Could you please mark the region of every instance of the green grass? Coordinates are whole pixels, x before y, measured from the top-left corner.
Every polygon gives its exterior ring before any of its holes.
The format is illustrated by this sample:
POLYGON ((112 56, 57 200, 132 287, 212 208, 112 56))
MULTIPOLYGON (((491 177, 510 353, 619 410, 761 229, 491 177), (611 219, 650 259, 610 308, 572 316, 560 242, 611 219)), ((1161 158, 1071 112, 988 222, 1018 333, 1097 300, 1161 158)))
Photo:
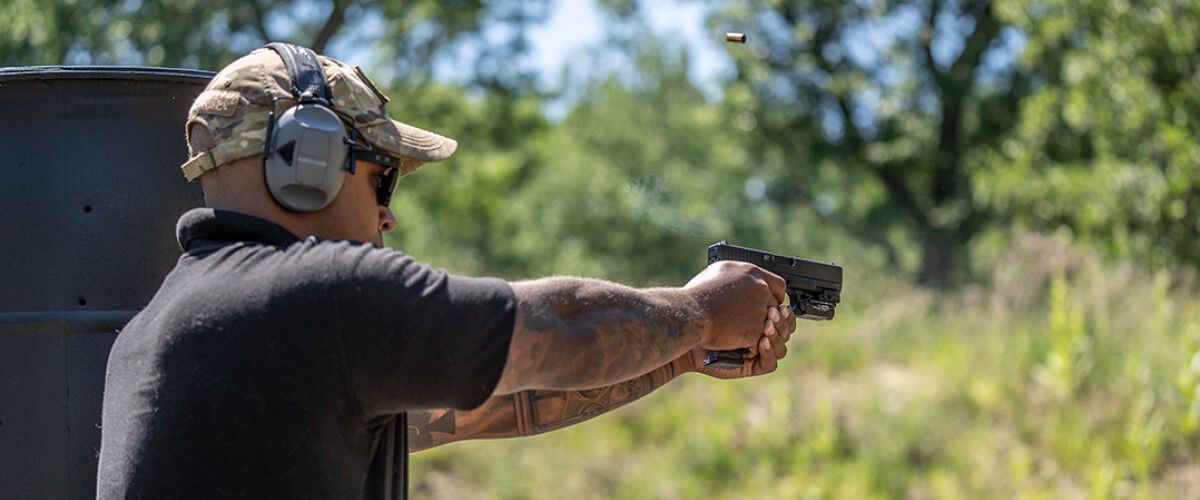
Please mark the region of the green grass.
POLYGON ((950 294, 933 294, 887 276, 848 274, 844 300, 835 322, 803 323, 780 370, 770 376, 726 383, 693 374, 624 409, 568 429, 533 438, 459 443, 414 455, 413 494, 429 498, 945 498, 1127 498, 1198 497, 1200 487, 1200 299, 1190 273, 1147 273, 1121 263, 1100 264, 1093 256, 1053 238, 1025 236, 994 263, 997 270, 986 281, 950 294))

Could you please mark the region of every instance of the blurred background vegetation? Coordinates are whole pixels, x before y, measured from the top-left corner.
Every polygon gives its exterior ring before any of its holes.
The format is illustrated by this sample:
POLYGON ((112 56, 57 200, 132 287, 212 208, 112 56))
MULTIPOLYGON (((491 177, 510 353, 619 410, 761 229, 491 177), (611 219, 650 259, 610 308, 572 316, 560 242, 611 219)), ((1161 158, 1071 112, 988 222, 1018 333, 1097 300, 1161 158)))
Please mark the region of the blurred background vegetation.
POLYGON ((1200 256, 1200 3, 1192 1, 1058 0, 677 0, 702 9, 715 44, 724 31, 746 31, 750 44, 719 48, 731 70, 709 85, 695 80, 693 51, 645 21, 646 1, 597 0, 598 15, 578 22, 599 25, 606 35, 550 86, 538 78, 528 34, 561 5, 555 1, 185 0, 10 0, 0 5, 0 65, 129 64, 216 69, 268 40, 287 40, 360 62, 392 98, 391 114, 461 140, 455 159, 402 181, 395 207, 401 223, 387 243, 452 272, 520 278, 573 273, 642 285, 680 284, 703 266, 704 247, 720 239, 841 264, 847 269, 843 302, 833 323, 804 323, 780 372, 760 379, 723 383, 691 375, 637 404, 575 428, 521 441, 460 443, 417 455, 412 477, 418 497, 577 498, 750 498, 1200 497, 1200 295, 1195 273, 1200 256))

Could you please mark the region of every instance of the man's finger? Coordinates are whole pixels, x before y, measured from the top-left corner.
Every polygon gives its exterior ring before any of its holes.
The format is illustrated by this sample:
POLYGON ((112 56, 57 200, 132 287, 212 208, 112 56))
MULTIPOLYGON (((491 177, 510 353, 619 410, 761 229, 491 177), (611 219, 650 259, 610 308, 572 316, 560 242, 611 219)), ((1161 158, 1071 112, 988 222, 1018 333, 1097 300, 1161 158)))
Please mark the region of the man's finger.
POLYGON ((767 315, 771 322, 775 323, 779 323, 782 319, 779 307, 768 307, 768 313, 767 315))
POLYGON ((757 361, 759 372, 764 374, 773 372, 777 367, 777 362, 775 353, 771 350, 771 343, 769 339, 764 337, 764 338, 760 340, 760 355, 757 361))
POLYGON ((764 329, 763 327, 764 336, 771 337, 778 336, 779 330, 775 323, 768 319, 764 321, 764 329))
POLYGON ((781 308, 781 312, 782 319, 777 325, 777 331, 784 336, 785 340, 795 331, 797 321, 793 312, 786 307, 781 308))
POLYGON ((776 336, 771 339, 772 352, 776 360, 782 359, 786 356, 788 349, 786 342, 782 336, 776 336))
POLYGON ((771 293, 779 304, 783 304, 787 298, 786 289, 787 291, 786 281, 779 276, 766 270, 756 266, 760 273, 761 277, 766 283, 771 293))
POLYGON ((782 321, 774 324, 774 329, 777 333, 777 335, 785 341, 790 337, 790 333, 788 333, 788 325, 782 321))

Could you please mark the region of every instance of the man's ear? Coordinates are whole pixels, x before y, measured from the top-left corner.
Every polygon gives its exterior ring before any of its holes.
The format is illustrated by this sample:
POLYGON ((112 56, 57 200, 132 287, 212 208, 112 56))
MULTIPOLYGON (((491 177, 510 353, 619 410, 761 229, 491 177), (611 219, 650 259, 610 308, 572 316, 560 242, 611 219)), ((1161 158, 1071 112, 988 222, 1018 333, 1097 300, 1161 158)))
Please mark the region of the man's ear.
POLYGON ((194 123, 188 128, 187 138, 189 150, 189 156, 193 157, 200 151, 211 149, 216 146, 215 139, 207 127, 199 123, 194 123))

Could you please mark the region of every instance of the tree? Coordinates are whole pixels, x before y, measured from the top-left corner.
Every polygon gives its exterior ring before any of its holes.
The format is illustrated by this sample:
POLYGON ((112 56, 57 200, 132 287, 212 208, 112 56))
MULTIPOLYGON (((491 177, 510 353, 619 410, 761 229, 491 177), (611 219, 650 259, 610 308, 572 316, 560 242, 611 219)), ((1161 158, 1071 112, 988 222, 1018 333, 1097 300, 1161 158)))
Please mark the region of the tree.
POLYGON ((454 60, 464 82, 507 89, 528 88, 531 77, 515 62, 525 49, 524 28, 545 18, 547 0, 522 0, 515 2, 486 2, 481 0, 417 1, 353 0, 61 0, 51 1, 13 0, 0 5, 0 14, 7 22, 0 24, 0 65, 95 64, 128 64, 215 69, 270 41, 287 41, 308 46, 323 53, 342 44, 355 50, 376 50, 386 68, 386 79, 403 76, 408 79, 428 79, 436 60, 454 60))
POLYGON ((400 225, 387 241, 422 259, 465 273, 487 272, 516 277, 571 273, 641 284, 678 284, 703 268, 705 247, 719 239, 756 235, 752 225, 739 226, 730 214, 746 213, 741 186, 747 166, 738 155, 740 138, 726 133, 726 121, 687 78, 687 62, 677 51, 662 48, 659 40, 644 40, 643 53, 635 55, 634 70, 589 75, 578 90, 580 97, 560 123, 549 123, 530 98, 519 99, 515 116, 496 115, 496 101, 471 102, 462 96, 442 93, 418 106, 417 114, 428 105, 462 111, 437 114, 461 117, 461 121, 446 124, 465 145, 446 165, 431 166, 400 182, 397 209, 400 225))
POLYGON ((748 28, 752 44, 736 53, 738 74, 726 90, 732 113, 749 113, 757 127, 752 149, 770 173, 770 199, 784 207, 813 207, 865 243, 881 247, 898 263, 915 253, 920 282, 945 287, 962 265, 970 245, 985 231, 1003 231, 1013 223, 1044 229, 1065 228, 1116 256, 1133 256, 1157 264, 1195 263, 1200 257, 1200 150, 1196 143, 1200 109, 1196 56, 1200 38, 1195 25, 1200 9, 1194 1, 1116 2, 1097 0, 892 0, 864 1, 790 0, 728 4, 709 24, 748 28))
POLYGON ((1196 54, 1200 53, 1200 3, 1186 1, 1118 2, 1088 0, 1041 0, 1008 5, 1009 16, 1030 40, 1019 61, 1025 72, 1040 75, 1036 89, 1021 103, 1020 122, 983 161, 1004 167, 989 170, 979 181, 978 196, 1010 222, 1045 229, 1063 228, 1112 256, 1133 258, 1155 265, 1194 265, 1200 261, 1200 151, 1200 67, 1196 54))
POLYGON ((999 16, 994 1, 908 0, 849 2, 822 0, 788 0, 740 3, 727 7, 711 24, 747 28, 752 45, 735 52, 738 75, 726 92, 733 113, 745 113, 756 125, 752 147, 768 173, 769 199, 786 207, 810 206, 866 243, 882 247, 894 262, 904 261, 906 252, 915 249, 920 283, 947 286, 971 241, 995 215, 974 197, 974 173, 985 167, 973 161, 977 150, 990 148, 1013 126, 1020 101, 1028 92, 1028 75, 1002 64, 1010 50, 1010 24, 999 16))

